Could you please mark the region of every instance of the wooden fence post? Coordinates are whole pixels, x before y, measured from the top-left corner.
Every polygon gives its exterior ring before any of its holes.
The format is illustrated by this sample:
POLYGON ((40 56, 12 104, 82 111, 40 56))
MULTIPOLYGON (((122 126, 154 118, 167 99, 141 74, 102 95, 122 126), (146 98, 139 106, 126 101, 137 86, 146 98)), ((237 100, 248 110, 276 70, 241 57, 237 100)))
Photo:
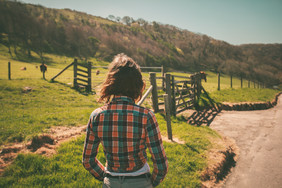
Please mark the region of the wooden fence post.
POLYGON ((172 102, 171 105, 172 103, 171 110, 172 110, 171 113, 173 116, 176 116, 176 103, 175 99, 176 101, 175 96, 175 80, 173 75, 171 78, 171 88, 172 100, 171 98, 172 102))
POLYGON ((12 63, 8 62, 8 79, 11 80, 11 64, 12 63))
POLYGON ((243 78, 241 74, 241 88, 243 88, 243 78))
POLYGON ((158 97, 157 88, 156 77, 156 73, 152 73, 151 71, 150 76, 150 82, 153 87, 152 92, 152 101, 154 112, 158 112, 159 111, 158 102, 158 97))
POLYGON ((164 96, 165 109, 166 119, 167 125, 167 129, 168 139, 172 140, 173 139, 172 136, 171 122, 170 109, 169 102, 170 104, 169 99, 169 98, 168 94, 164 94, 163 96, 164 96))
MULTIPOLYGON (((171 108, 172 107, 172 103, 171 88, 171 75, 169 74, 165 74, 165 78, 166 92, 167 96, 168 94, 169 104, 170 108, 171 108)), ((172 111, 172 109, 170 109, 170 110, 171 113, 172 111)))
POLYGON ((220 71, 218 74, 218 89, 220 92, 220 71))
POLYGON ((164 91, 165 85, 164 80, 165 76, 163 64, 161 67, 161 74, 163 79, 162 80, 162 88, 164 91))
POLYGON ((87 66, 88 74, 88 80, 87 91, 90 92, 91 92, 91 73, 92 63, 90 62, 88 62, 88 68, 87 66))
POLYGON ((74 59, 73 68, 74 73, 74 77, 73 84, 74 88, 77 88, 78 87, 77 82, 77 59, 74 59))
POLYGON ((196 94, 196 79, 195 74, 194 74, 190 76, 191 80, 191 87, 193 90, 193 105, 196 106, 196 99, 197 101, 196 94))
POLYGON ((202 88, 202 84, 201 80, 202 80, 200 75, 198 73, 196 77, 197 79, 197 97, 199 100, 201 93, 202 88))

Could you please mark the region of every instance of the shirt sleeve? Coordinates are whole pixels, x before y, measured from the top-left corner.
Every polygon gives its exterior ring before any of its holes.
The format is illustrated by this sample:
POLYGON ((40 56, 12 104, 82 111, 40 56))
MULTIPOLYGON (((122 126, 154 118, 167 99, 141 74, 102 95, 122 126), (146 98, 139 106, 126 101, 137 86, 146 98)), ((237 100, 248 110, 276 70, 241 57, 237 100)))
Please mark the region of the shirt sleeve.
POLYGON ((155 187, 156 186, 162 182, 166 175, 168 170, 168 163, 167 159, 162 142, 162 140, 158 124, 155 115, 150 111, 148 116, 146 132, 147 130, 147 133, 146 144, 151 154, 153 163, 153 170, 151 178, 153 186, 155 187))
POLYGON ((82 162, 85 169, 89 171, 95 178, 101 181, 103 181, 105 168, 101 163, 96 157, 97 155, 100 142, 100 139, 96 136, 95 135, 93 131, 92 119, 90 117, 90 119, 88 123, 86 132, 87 132, 85 141, 84 145, 83 158, 82 162))

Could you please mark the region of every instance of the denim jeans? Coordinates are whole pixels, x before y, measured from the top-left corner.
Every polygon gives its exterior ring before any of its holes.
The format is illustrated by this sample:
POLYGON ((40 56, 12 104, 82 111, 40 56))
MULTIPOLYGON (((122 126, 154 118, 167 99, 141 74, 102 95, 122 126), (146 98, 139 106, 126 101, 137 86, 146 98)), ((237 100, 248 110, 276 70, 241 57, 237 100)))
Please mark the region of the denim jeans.
POLYGON ((132 178, 128 179, 123 177, 115 178, 110 177, 106 177, 105 176, 104 181, 102 188, 153 188, 150 178, 151 177, 137 178, 132 178))

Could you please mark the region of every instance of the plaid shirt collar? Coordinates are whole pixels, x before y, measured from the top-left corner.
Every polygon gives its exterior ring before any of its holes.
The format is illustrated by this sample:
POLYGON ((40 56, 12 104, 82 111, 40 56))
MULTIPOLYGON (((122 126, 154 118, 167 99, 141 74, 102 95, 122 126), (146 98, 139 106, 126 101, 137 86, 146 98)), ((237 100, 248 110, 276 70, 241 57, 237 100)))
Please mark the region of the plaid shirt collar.
POLYGON ((111 102, 112 103, 122 102, 126 102, 134 104, 134 102, 132 98, 125 96, 114 96, 114 97, 111 102))

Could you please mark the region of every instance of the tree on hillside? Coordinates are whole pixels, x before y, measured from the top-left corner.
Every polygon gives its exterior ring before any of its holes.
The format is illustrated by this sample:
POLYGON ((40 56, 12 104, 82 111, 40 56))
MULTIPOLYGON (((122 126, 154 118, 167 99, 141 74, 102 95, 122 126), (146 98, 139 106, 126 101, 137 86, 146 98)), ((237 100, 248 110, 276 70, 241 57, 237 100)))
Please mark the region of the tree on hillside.
POLYGON ((108 18, 109 19, 113 21, 115 20, 115 16, 113 15, 109 15, 108 18))
POLYGON ((118 16, 115 18, 116 22, 120 22, 121 21, 121 17, 118 16))
POLYGON ((85 51, 82 50, 85 39, 81 28, 76 27, 72 27, 67 30, 67 34, 68 42, 70 46, 70 49, 73 54, 73 56, 77 56, 77 57, 81 58, 84 56, 85 52, 85 51))
POLYGON ((19 42, 18 23, 17 25, 16 21, 18 17, 17 14, 15 4, 9 4, 4 1, 0 1, 0 34, 3 35, 3 33, 6 33, 5 37, 7 42, 6 43, 8 47, 9 50, 9 54, 11 55, 12 58, 11 46, 15 47, 14 48, 14 52, 17 56, 17 45, 19 42))
POLYGON ((133 21, 134 21, 133 18, 132 18, 128 16, 124 16, 122 19, 123 23, 129 26, 130 26, 133 21))
POLYGON ((40 24, 34 24, 34 26, 31 31, 31 46, 32 50, 38 54, 41 60, 41 62, 44 62, 44 58, 43 55, 44 51, 48 51, 46 49, 46 45, 47 41, 46 40, 47 36, 46 29, 46 23, 44 19, 40 19, 36 22, 40 22, 40 24))
POLYGON ((160 26, 157 22, 153 21, 152 23, 153 25, 153 29, 158 32, 160 32, 160 26))
POLYGON ((142 26, 148 24, 148 22, 147 22, 143 19, 141 18, 139 18, 136 20, 139 25, 142 26))
POLYGON ((94 57, 98 50, 100 41, 96 38, 92 36, 90 37, 88 37, 89 43, 90 45, 89 46, 92 58, 93 57, 94 57))

